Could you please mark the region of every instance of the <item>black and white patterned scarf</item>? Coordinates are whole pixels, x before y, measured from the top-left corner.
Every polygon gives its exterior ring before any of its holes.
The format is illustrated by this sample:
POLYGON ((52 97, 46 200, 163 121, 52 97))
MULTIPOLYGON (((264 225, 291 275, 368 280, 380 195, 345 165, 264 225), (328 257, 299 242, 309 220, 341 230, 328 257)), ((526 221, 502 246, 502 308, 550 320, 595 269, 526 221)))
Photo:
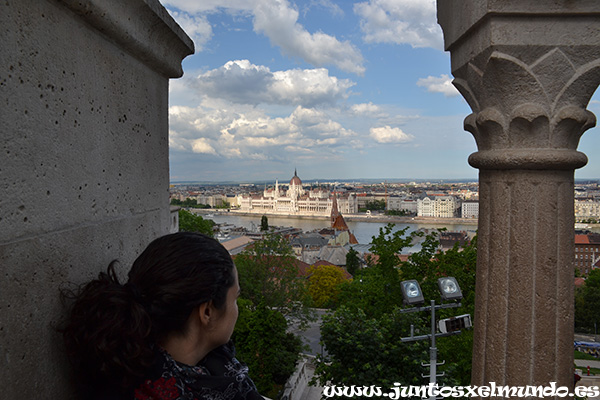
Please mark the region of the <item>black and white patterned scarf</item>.
POLYGON ((150 375, 134 392, 134 400, 263 400, 248 374, 248 368, 235 358, 235 352, 232 341, 212 351, 197 366, 189 366, 176 361, 165 351, 161 349, 158 352, 157 362, 150 375))

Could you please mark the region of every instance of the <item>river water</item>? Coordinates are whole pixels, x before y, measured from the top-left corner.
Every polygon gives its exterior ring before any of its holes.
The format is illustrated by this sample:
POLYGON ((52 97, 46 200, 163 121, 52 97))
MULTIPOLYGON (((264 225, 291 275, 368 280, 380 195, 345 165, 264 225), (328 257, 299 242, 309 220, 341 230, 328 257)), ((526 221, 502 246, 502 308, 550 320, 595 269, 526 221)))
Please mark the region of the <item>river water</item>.
MULTIPOLYGON (((299 228, 306 232, 329 227, 329 219, 292 218, 269 215, 268 220, 270 226, 278 226, 299 228)), ((215 223, 222 224, 223 223, 245 228, 251 231, 256 231, 260 226, 262 215, 251 216, 247 216, 227 214, 217 214, 215 215, 201 215, 207 219, 212 219, 215 223)), ((378 236, 380 228, 386 227, 387 223, 381 222, 359 221, 347 221, 346 222, 350 230, 355 236, 360 244, 369 244, 373 236, 378 236)), ((413 223, 401 223, 395 225, 394 230, 402 229, 408 227, 408 232, 424 229, 431 230, 444 227, 449 231, 466 231, 470 236, 474 235, 477 226, 470 224, 442 223, 419 224, 413 223)), ((418 245, 408 251, 418 251, 418 245)))

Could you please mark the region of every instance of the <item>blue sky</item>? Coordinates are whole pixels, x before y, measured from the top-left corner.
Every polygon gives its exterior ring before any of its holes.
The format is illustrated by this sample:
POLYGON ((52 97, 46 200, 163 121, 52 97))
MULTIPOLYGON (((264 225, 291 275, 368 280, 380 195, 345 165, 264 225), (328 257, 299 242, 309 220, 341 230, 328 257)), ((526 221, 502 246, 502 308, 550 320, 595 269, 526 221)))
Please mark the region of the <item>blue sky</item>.
MULTIPOLYGON (((442 32, 436 21, 435 0, 161 0, 169 12, 195 42, 196 53, 183 61, 184 77, 170 82, 170 171, 172 181, 231 181, 288 180, 296 167, 301 179, 348 179, 371 178, 394 179, 475 179, 478 172, 467 164, 467 157, 477 149, 474 140, 463 128, 463 119, 472 111, 450 83, 450 56, 442 49, 442 32)), ((579 147, 591 159, 587 166, 576 172, 576 178, 599 178, 600 160, 594 160, 593 150, 600 146, 599 127, 585 132, 579 147)), ((600 114, 600 96, 595 95, 588 109, 600 114)))

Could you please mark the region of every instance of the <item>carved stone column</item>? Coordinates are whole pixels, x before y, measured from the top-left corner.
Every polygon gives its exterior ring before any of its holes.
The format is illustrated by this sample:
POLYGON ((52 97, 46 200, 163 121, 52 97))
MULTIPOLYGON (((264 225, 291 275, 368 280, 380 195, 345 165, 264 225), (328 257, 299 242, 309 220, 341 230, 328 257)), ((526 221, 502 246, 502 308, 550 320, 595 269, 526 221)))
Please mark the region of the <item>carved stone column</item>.
POLYGON ((595 116, 585 109, 600 80, 600 2, 593 0, 439 0, 438 5, 438 20, 444 31, 446 48, 451 52, 454 83, 474 111, 465 120, 465 129, 473 133, 479 150, 469 157, 469 163, 480 170, 480 206, 472 383, 478 385, 494 382, 506 385, 543 385, 553 381, 566 386, 573 385, 573 355, 574 217, 573 190, 574 170, 587 164, 587 157, 576 149, 583 132, 595 125, 595 116))

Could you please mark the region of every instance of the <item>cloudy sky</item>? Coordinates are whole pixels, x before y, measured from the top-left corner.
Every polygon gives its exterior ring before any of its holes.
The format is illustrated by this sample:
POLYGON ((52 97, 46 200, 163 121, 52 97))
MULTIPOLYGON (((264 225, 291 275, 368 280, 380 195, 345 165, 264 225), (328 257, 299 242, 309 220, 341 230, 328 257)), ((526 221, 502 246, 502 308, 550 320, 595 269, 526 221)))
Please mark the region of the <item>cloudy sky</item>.
MULTIPOLYGON (((196 53, 183 61, 184 77, 170 82, 170 160, 172 181, 230 181, 289 180, 296 168, 301 179, 348 179, 371 178, 394 179, 475 179, 478 172, 467 164, 467 156, 476 151, 474 138, 462 128, 464 117, 472 111, 450 83, 450 57, 443 49, 441 28, 436 23, 435 0, 160 0, 195 43, 196 53)), ((577 178, 600 178, 600 160, 594 160, 593 149, 600 148, 599 129, 595 127, 583 136, 580 148, 591 159, 589 165, 576 173, 577 178)), ((600 116, 600 96, 596 95, 588 108, 600 116)))

